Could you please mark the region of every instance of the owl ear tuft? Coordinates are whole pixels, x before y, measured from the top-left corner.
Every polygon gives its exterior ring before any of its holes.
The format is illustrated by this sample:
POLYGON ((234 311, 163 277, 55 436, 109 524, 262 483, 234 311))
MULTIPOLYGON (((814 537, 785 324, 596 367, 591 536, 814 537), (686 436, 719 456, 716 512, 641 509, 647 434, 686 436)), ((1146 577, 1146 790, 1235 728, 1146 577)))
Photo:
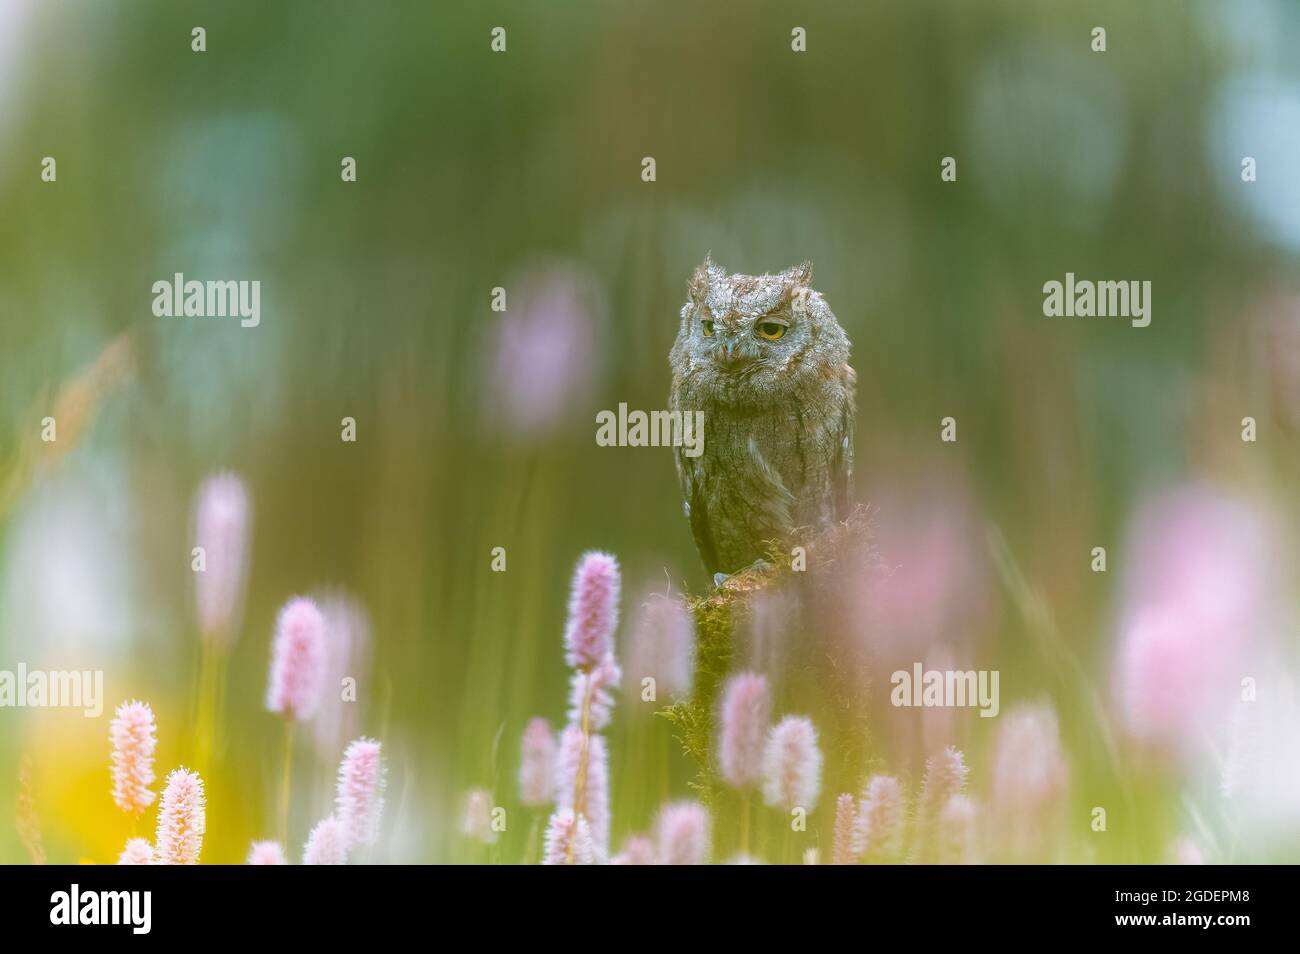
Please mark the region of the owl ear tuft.
POLYGON ((709 273, 716 268, 711 258, 711 252, 707 254, 702 264, 696 268, 689 282, 689 292, 692 298, 698 301, 703 298, 709 284, 709 273))
POLYGON ((811 261, 805 261, 791 270, 791 279, 794 285, 805 286, 811 284, 813 267, 811 261))

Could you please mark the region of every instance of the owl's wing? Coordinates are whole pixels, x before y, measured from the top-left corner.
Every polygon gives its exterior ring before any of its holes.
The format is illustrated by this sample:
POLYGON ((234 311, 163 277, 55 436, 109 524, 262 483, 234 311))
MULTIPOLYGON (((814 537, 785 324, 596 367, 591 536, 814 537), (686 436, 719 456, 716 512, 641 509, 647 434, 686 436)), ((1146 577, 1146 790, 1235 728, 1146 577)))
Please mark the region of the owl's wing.
POLYGON ((853 384, 855 375, 851 368, 846 364, 848 393, 835 430, 835 448, 830 471, 836 520, 846 520, 849 516, 853 505, 852 498, 854 456, 854 428, 856 409, 853 384))
POLYGON ((719 572, 718 561, 707 508, 696 470, 698 459, 685 456, 683 447, 676 447, 674 453, 683 499, 683 504, 695 544, 708 573, 719 572))

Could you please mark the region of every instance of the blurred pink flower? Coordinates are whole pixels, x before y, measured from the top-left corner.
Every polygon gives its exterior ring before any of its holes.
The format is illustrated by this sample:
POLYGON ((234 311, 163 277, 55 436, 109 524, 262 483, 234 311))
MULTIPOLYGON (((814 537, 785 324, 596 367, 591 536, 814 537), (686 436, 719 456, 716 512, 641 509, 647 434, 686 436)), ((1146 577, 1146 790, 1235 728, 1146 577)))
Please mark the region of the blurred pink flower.
POLYGON ((803 616, 803 609, 798 596, 789 585, 777 585, 755 591, 750 599, 750 610, 747 620, 739 620, 736 668, 765 673, 782 673, 798 655, 800 647, 791 644, 790 633, 797 631, 803 616))
POLYGON ((554 798, 557 752, 555 735, 549 722, 542 718, 533 718, 529 722, 523 734, 519 775, 520 802, 527 807, 537 809, 551 804, 554 798))
POLYGON ((855 857, 870 861, 895 861, 902 855, 904 816, 903 793, 898 779, 892 776, 876 774, 868 778, 856 817, 853 848, 855 857))
POLYGON ((591 550, 580 558, 573 577, 565 636, 566 662, 571 667, 588 670, 600 663, 613 652, 612 636, 617 625, 620 582, 618 562, 611 554, 591 550))
POLYGON ((1182 865, 1205 865, 1206 861, 1202 849, 1194 840, 1186 836, 1179 836, 1171 847, 1170 852, 1173 864, 1182 865))
POLYGON ((595 277, 585 268, 561 264, 518 272, 506 281, 507 311, 492 316, 494 337, 487 352, 484 398, 489 424, 501 426, 515 437, 530 441, 542 440, 590 395, 601 372, 603 354, 600 342, 607 312, 595 277))
POLYGON ((1014 860, 1029 861, 1047 850, 1062 827, 1070 772, 1061 745, 1056 714, 1049 702, 1017 705, 1005 713, 1000 721, 993 753, 990 813, 997 849, 1014 860))
POLYGON ((837 799, 833 833, 832 865, 849 865, 857 862, 853 844, 855 827, 856 801, 851 794, 843 793, 837 799))
POLYGON ((179 767, 170 773, 163 791, 158 814, 156 837, 156 862, 160 864, 198 864, 206 824, 204 787, 200 775, 179 767))
POLYGON ((356 700, 366 698, 365 688, 369 677, 371 633, 368 615, 358 602, 346 595, 332 594, 321 599, 320 608, 324 620, 325 646, 319 700, 312 722, 312 733, 318 754, 324 759, 332 760, 348 740, 356 737, 361 724, 362 704, 356 700), (343 695, 343 679, 354 679, 355 694, 346 701, 343 695))
POLYGON ((654 593, 641 604, 633 619, 628 638, 625 690, 630 698, 639 698, 644 678, 652 678, 655 682, 656 702, 689 695, 693 675, 694 625, 692 617, 682 600, 654 593))
POLYGON ((860 618, 867 621, 867 640, 883 667, 897 668, 921 658, 930 645, 941 640, 952 645, 954 634, 973 634, 980 629, 987 612, 987 549, 974 510, 964 489, 942 476, 924 475, 902 486, 900 477, 873 496, 874 514, 872 526, 879 561, 862 567, 858 606, 860 618))
POLYGON ((610 864, 619 865, 653 865, 657 863, 655 844, 648 838, 641 836, 630 836, 624 841, 622 851, 610 860, 610 864))
POLYGON ((128 840, 117 861, 117 865, 154 865, 154 852, 152 846, 146 838, 133 838, 128 840))
POLYGON ((766 804, 788 812, 800 807, 806 812, 813 812, 820 793, 822 758, 814 725, 807 717, 788 716, 770 730, 763 754, 763 791, 766 804))
POLYGON ((301 721, 312 718, 319 703, 325 650, 325 621, 317 605, 310 599, 297 597, 290 600, 279 613, 273 645, 267 701, 267 709, 301 721))
POLYGON ((342 865, 346 862, 347 850, 347 839, 342 825, 333 815, 321 820, 311 831, 304 848, 303 865, 342 865))
POLYGON ((225 645, 234 639, 245 592, 249 547, 250 507, 249 496, 243 482, 231 472, 221 472, 205 480, 198 491, 195 516, 195 545, 204 549, 204 571, 195 573, 196 602, 201 634, 204 639, 225 645))
POLYGON ((708 862, 711 824, 707 808, 696 802, 684 801, 669 804, 662 809, 657 823, 658 843, 658 856, 661 863, 668 865, 702 865, 708 862))
POLYGON ((545 835, 543 865, 563 865, 567 864, 588 865, 594 864, 596 860, 589 826, 586 819, 575 815, 571 810, 561 809, 552 814, 545 835))
POLYGON ((361 738, 349 743, 340 765, 336 788, 336 815, 346 850, 373 845, 378 839, 384 800, 385 775, 381 743, 373 739, 361 738))
POLYGON ((252 843, 246 862, 250 865, 287 865, 287 860, 283 847, 277 841, 258 841, 252 843))
POLYGON ((1279 555, 1260 512, 1251 505, 1205 486, 1194 485, 1176 489, 1145 503, 1135 519, 1125 560, 1126 572, 1115 666, 1115 687, 1123 725, 1134 741, 1160 751, 1186 750, 1224 727, 1228 708, 1240 692, 1240 683, 1268 628, 1279 555))
POLYGON ((762 774, 763 749, 770 722, 771 699, 766 677, 753 673, 740 673, 730 678, 724 687, 721 707, 720 760, 722 776, 730 786, 740 789, 751 787, 758 783, 762 774))
POLYGON ((462 823, 462 833, 468 838, 486 845, 494 844, 497 839, 497 832, 493 830, 492 821, 493 804, 491 794, 486 789, 476 788, 470 790, 466 795, 464 816, 462 823))
POLYGON ((936 863, 951 865, 971 864, 975 862, 976 824, 976 810, 972 801, 964 795, 953 795, 938 815, 936 837, 936 863))
POLYGON ((110 726, 110 739, 113 749, 111 756, 113 785, 112 794, 115 803, 123 811, 138 816, 155 800, 155 794, 149 789, 154 781, 153 763, 156 744, 154 715, 148 704, 130 700, 119 705, 110 726))

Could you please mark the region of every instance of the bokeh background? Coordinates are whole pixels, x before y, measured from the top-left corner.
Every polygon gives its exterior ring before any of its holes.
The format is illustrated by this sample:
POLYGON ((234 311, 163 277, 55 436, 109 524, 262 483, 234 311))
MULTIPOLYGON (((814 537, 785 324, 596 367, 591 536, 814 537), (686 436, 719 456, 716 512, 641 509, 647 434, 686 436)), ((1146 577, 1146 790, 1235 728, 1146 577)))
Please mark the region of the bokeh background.
MULTIPOLYGON (((1300 6, 1279 2, 1012 2, 774 3, 44 3, 0 0, 0 667, 103 669, 107 712, 0 709, 0 816, 21 816, 20 763, 50 861, 114 861, 130 826, 108 799, 107 720, 119 700, 145 698, 159 716, 159 774, 191 758, 198 645, 190 554, 195 493, 205 476, 230 468, 247 482, 254 512, 247 599, 230 663, 225 756, 210 768, 207 861, 240 862, 251 839, 270 836, 283 732, 262 706, 275 612, 293 593, 344 594, 366 613, 369 653, 355 720, 387 747, 390 805, 378 861, 519 860, 528 828, 514 785, 519 736, 530 715, 563 721, 566 687, 561 645, 568 577, 580 552, 598 546, 622 561, 627 618, 648 593, 704 590, 667 450, 595 446, 598 409, 663 407, 686 278, 707 252, 735 272, 775 271, 804 260, 851 337, 859 384, 856 496, 876 509, 877 547, 892 576, 863 590, 877 626, 916 654, 1002 670, 1002 707, 1046 698, 1057 712, 1071 771, 1072 860, 1163 861, 1181 836, 1214 860, 1300 859, 1297 752, 1270 737, 1264 781, 1224 785, 1230 739, 1178 736, 1187 708, 1252 674, 1292 728, 1300 711, 1285 700, 1300 648, 1294 562, 1300 486, 1300 6), (1044 318, 1041 286, 1065 275, 1153 282, 1153 324, 1044 318), (195 279, 260 279, 262 324, 153 317, 150 285, 179 271, 195 279), (490 850, 461 838, 461 804, 470 787, 487 786, 513 822, 490 850), (1088 840, 1088 811, 1111 805, 1108 834, 1088 840), (58 413, 59 441, 40 442, 40 419, 58 413), (939 442, 939 420, 957 418, 958 443, 939 442), (1092 547, 1108 548, 1108 572, 1090 572, 1092 547), (941 157, 957 157, 958 181, 940 182, 941 157), (207 53, 190 52, 191 27, 207 28, 207 53), (490 52, 491 27, 507 28, 507 53, 490 52), (340 182, 341 157, 356 157, 358 182, 340 182), (790 51, 792 27, 807 28, 808 53, 790 51), (40 181, 41 157, 57 158, 57 183, 40 181), (1107 52, 1090 50, 1092 27, 1107 28, 1107 52), (340 441, 342 417, 356 418, 358 441, 340 441), (493 287, 507 288, 506 313, 489 309, 493 287), (1242 182, 1241 157, 1257 160, 1258 181, 1242 182), (640 180, 642 157, 656 158, 657 182, 640 180), (490 572, 495 546, 507 548, 507 572, 490 572), (1244 416, 1257 420, 1258 441, 1241 440, 1244 416)), ((625 701, 611 730, 616 836, 648 827, 662 793, 684 795, 691 772, 664 724, 625 701), (629 752, 666 752, 652 771, 629 752)), ((290 855, 325 806, 341 743, 299 749, 290 855)), ((952 733, 968 750, 975 788, 986 788, 994 727, 964 714, 952 733)), ((913 773, 925 745, 918 727, 879 739, 880 759, 913 773)), ((28 860, 17 829, 0 823, 0 861, 28 860)), ((834 793, 825 793, 811 838, 823 838, 834 793)))

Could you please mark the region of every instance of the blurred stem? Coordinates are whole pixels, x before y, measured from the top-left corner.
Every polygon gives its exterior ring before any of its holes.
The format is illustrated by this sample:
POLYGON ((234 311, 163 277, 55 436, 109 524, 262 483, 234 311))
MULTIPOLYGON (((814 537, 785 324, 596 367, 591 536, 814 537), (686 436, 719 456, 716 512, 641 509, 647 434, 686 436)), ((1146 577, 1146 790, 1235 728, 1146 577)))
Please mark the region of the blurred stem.
POLYGON ((529 831, 526 842, 523 863, 527 865, 535 864, 539 857, 538 843, 541 829, 541 813, 533 812, 529 831))
POLYGON ((286 727, 279 813, 278 831, 283 844, 288 845, 288 814, 290 797, 291 775, 294 736, 296 724, 294 719, 286 718, 286 727))
POLYGON ((660 805, 666 803, 669 797, 670 785, 670 755, 669 748, 670 740, 666 733, 662 731, 662 727, 657 726, 656 741, 659 759, 658 773, 660 778, 660 805))
POLYGON ((213 696, 211 708, 211 755, 215 763, 220 763, 224 756, 224 724, 226 691, 229 671, 229 658, 224 643, 214 654, 215 660, 213 664, 215 675, 213 682, 213 696))
POLYGON ((740 845, 739 849, 742 856, 747 856, 749 852, 750 802, 750 792, 747 787, 741 793, 740 802, 740 845))
POLYGON ((214 648, 210 639, 201 633, 201 655, 198 681, 194 760, 196 769, 210 773, 213 754, 217 749, 217 729, 221 695, 225 680, 225 654, 220 649, 214 648))

